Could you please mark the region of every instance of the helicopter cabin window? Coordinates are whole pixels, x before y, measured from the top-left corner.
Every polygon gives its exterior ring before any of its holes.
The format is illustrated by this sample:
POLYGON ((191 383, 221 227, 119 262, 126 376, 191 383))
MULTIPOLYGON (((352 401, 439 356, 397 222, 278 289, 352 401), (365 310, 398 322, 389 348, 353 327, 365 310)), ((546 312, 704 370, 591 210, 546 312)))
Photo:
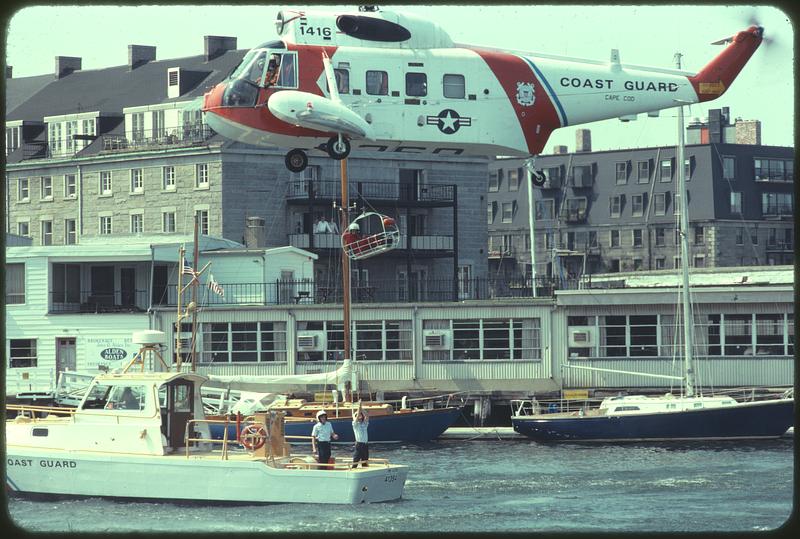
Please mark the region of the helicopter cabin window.
POLYGON ((465 95, 465 80, 463 75, 453 74, 445 74, 443 80, 443 94, 445 98, 460 99, 464 99, 465 95))
POLYGON ((342 93, 346 94, 350 92, 349 77, 349 69, 344 69, 338 68, 334 69, 334 73, 338 91, 341 95, 342 93))
POLYGON ((416 97, 423 97, 427 95, 427 78, 425 73, 406 73, 406 95, 416 97))
POLYGON ((366 92, 370 95, 388 95, 388 74, 384 71, 366 71, 366 92))

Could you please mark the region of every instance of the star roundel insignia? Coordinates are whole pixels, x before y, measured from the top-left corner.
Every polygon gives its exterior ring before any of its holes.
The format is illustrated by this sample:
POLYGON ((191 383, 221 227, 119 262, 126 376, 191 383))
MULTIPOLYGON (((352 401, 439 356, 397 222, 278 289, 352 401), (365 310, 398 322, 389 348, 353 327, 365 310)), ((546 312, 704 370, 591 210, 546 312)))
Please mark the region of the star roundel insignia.
POLYGON ((467 126, 471 125, 471 118, 465 117, 461 117, 458 112, 452 109, 444 109, 436 116, 426 116, 426 123, 429 125, 436 125, 441 132, 448 135, 456 133, 461 126, 467 126))

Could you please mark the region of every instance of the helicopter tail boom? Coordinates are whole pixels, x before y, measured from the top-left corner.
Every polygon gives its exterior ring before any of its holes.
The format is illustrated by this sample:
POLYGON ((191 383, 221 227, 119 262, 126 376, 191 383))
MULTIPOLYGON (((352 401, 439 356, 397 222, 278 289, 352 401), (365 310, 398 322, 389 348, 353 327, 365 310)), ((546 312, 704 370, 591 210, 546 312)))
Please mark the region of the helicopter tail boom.
POLYGON ((720 41, 729 43, 724 50, 712 60, 695 75, 688 78, 698 96, 700 102, 709 101, 715 99, 724 93, 762 42, 763 36, 763 28, 756 26, 752 26, 745 30, 740 32, 728 40, 720 41))

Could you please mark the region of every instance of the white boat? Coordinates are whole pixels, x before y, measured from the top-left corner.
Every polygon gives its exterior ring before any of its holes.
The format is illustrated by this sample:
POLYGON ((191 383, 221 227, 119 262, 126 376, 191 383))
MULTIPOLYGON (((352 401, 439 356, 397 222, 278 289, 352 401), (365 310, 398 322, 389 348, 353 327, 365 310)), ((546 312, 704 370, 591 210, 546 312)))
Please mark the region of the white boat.
POLYGON ((128 372, 97 375, 77 408, 72 409, 25 406, 8 406, 8 410, 17 410, 17 418, 6 420, 6 481, 8 490, 18 493, 221 502, 349 504, 390 501, 401 498, 408 471, 406 466, 394 465, 383 459, 369 459, 367 467, 351 468, 352 462, 319 464, 309 455, 292 455, 283 433, 283 417, 280 413, 258 414, 243 421, 243 446, 232 440, 212 440, 209 429, 212 421, 204 418, 200 389, 206 378, 194 373, 158 372, 128 372))

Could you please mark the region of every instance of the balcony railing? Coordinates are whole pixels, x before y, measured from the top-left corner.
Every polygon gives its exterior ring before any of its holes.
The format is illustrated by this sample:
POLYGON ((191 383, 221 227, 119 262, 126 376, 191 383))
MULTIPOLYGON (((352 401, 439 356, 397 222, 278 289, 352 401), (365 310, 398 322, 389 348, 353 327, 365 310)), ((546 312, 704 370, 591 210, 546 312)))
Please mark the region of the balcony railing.
MULTIPOLYGON (((454 186, 437 184, 421 185, 416 186, 396 183, 368 182, 350 182, 349 188, 351 197, 357 198, 359 197, 373 201, 388 201, 454 203, 454 186)), ((341 193, 341 187, 339 182, 314 180, 296 180, 289 182, 286 196, 288 200, 333 199, 340 197, 341 193)))
POLYGON ((786 216, 791 217, 793 214, 793 209, 791 204, 768 204, 762 206, 762 212, 763 216, 768 217, 781 217, 786 216))
POLYGON ((50 300, 50 313, 128 313, 143 312, 147 310, 149 303, 148 290, 124 290, 116 289, 102 292, 81 290, 53 291, 49 292, 50 300))
POLYGON ((767 244, 767 251, 782 251, 793 252, 793 242, 789 241, 782 241, 770 240, 767 244))
MULTIPOLYGON (((503 278, 458 279, 455 283, 453 279, 430 279, 408 282, 390 279, 351 283, 352 303, 436 302, 532 297, 530 278, 503 278)), ((221 296, 200 288, 199 301, 200 306, 266 305, 317 304, 341 304, 343 298, 341 284, 329 285, 318 284, 311 281, 281 281, 269 283, 220 283, 225 293, 221 296)), ((537 296, 552 296, 554 290, 577 288, 578 281, 536 276, 537 296)), ((162 306, 175 306, 177 302, 176 287, 172 284, 159 294, 154 294, 161 299, 153 303, 162 306)))
MULTIPOLYGON (((437 235, 432 236, 421 235, 411 237, 411 249, 421 251, 453 251, 454 236, 437 235)), ((313 249, 342 249, 341 240, 339 234, 321 233, 315 233, 313 236, 313 249)), ((289 234, 289 245, 303 249, 311 249, 311 234, 289 234)), ((401 236, 396 250, 405 250, 408 246, 408 236, 401 236)))
POLYGON ((150 149, 169 147, 190 146, 202 143, 209 139, 215 132, 205 124, 193 124, 173 129, 166 129, 157 136, 147 136, 143 133, 131 138, 121 135, 102 135, 103 151, 108 152, 139 151, 150 149))

